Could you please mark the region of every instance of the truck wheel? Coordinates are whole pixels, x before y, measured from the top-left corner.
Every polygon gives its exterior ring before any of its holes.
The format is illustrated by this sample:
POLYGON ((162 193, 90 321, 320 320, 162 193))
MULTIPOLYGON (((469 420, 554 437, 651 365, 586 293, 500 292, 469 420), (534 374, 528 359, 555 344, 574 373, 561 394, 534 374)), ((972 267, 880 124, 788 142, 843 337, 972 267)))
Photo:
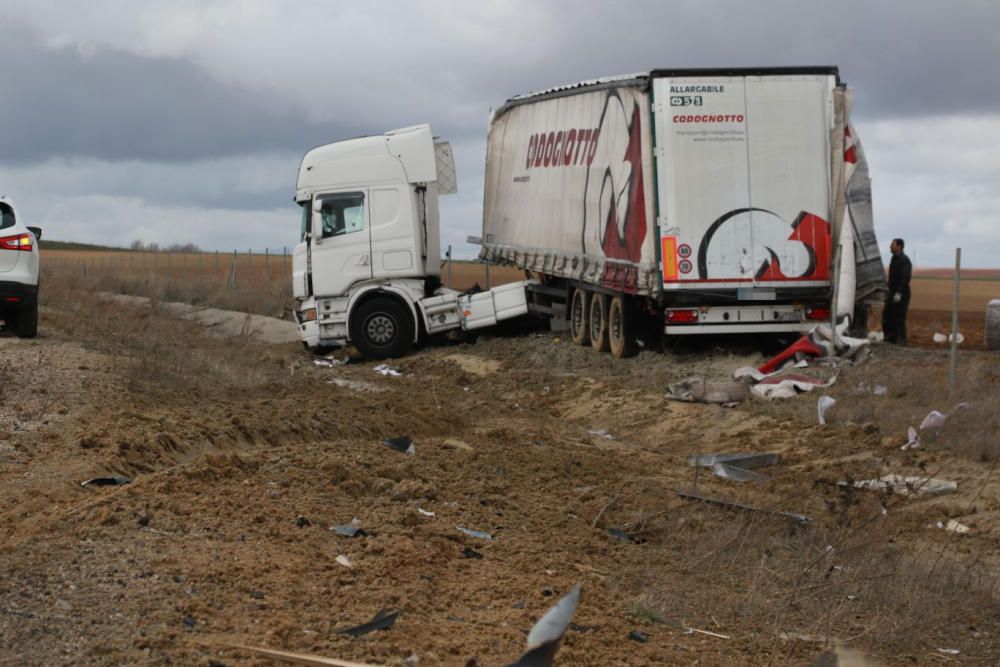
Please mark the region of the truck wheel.
POLYGON ((32 306, 20 310, 16 312, 14 324, 12 328, 17 336, 21 338, 33 338, 37 336, 38 307, 37 303, 32 306))
POLYGON ((590 344, 590 334, 588 317, 589 315, 589 296, 586 290, 577 288, 573 290, 570 309, 570 330, 573 342, 578 345, 583 346, 590 344))
POLYGON ((614 358, 624 358, 633 356, 636 352, 636 346, 632 320, 627 307, 625 295, 616 295, 611 300, 608 312, 608 323, 607 327, 610 350, 614 358))
POLYGON ((352 343, 364 357, 375 360, 403 356, 410 350, 413 338, 413 321, 411 315, 403 304, 391 298, 377 297, 362 303, 351 313, 349 328, 352 343))
POLYGON ((604 294, 595 292, 590 301, 589 324, 589 333, 592 347, 599 352, 605 352, 609 350, 607 307, 607 300, 604 294))

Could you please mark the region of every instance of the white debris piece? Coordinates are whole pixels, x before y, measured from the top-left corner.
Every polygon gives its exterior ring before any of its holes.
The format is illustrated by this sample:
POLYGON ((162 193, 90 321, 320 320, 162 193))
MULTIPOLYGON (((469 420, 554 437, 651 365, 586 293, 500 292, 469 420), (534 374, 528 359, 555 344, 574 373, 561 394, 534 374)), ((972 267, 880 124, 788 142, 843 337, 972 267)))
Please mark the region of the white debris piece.
POLYGON ((373 368, 373 371, 385 376, 401 376, 402 374, 400 371, 385 364, 379 364, 373 368))
POLYGON ((948 417, 949 416, 936 410, 933 410, 926 416, 919 426, 920 430, 937 429, 943 427, 948 417))
POLYGON ((826 425, 826 412, 836 404, 836 400, 829 396, 825 395, 818 398, 817 408, 818 420, 819 425, 826 425))
POLYGON ((434 512, 428 511, 418 507, 418 512, 422 515, 430 517, 436 517, 436 514, 434 512))
POLYGON ((960 534, 965 534, 969 533, 971 529, 967 526, 953 519, 950 519, 946 522, 937 522, 937 527, 948 531, 960 534))
POLYGON ((921 444, 917 430, 911 426, 908 429, 908 441, 901 448, 901 450, 906 451, 906 450, 919 448, 921 444))
POLYGON ((342 566, 350 569, 354 567, 352 561, 346 556, 341 554, 336 557, 336 562, 342 566))
POLYGON ((964 342, 964 335, 960 332, 956 334, 950 334, 946 335, 941 333, 935 333, 933 336, 933 342, 940 344, 947 342, 952 342, 953 338, 960 344, 964 342))

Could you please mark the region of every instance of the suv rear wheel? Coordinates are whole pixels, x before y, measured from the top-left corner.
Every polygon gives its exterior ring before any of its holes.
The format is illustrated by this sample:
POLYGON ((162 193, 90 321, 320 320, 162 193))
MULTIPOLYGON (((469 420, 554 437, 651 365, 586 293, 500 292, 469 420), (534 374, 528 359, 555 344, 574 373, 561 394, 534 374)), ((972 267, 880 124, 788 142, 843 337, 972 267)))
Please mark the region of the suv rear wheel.
POLYGON ((37 336, 38 313, 38 306, 36 302, 34 305, 20 309, 14 313, 14 320, 12 328, 15 334, 21 338, 33 338, 37 336))

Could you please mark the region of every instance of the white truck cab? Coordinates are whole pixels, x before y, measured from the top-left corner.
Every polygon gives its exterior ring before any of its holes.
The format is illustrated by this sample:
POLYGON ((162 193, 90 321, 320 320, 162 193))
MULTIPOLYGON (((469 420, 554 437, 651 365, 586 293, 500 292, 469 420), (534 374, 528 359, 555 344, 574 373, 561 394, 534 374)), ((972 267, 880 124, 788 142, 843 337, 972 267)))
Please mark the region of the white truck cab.
POLYGON ((295 200, 302 208, 300 241, 293 253, 293 294, 300 303, 295 315, 305 346, 312 348, 353 345, 365 356, 374 359, 403 356, 422 334, 433 334, 455 329, 476 329, 528 312, 523 283, 514 283, 470 296, 441 287, 438 195, 456 192, 454 163, 449 143, 435 140, 428 124, 385 133, 332 143, 312 149, 305 155, 299 168, 295 200))

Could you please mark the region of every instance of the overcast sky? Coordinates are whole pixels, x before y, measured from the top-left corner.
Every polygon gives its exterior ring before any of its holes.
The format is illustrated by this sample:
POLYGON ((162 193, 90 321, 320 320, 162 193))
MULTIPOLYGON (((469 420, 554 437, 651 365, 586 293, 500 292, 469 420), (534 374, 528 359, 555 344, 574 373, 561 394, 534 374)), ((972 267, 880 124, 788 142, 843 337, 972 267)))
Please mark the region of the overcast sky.
POLYGON ((482 178, 488 113, 510 96, 574 81, 667 67, 839 65, 842 78, 855 89, 854 120, 872 169, 876 227, 881 246, 900 235, 919 266, 948 266, 960 245, 965 266, 1000 267, 1000 3, 987 0, 889 1, 734 0, 430 2, 347 3, 328 0, 94 0, 0 0, 0 193, 13 197, 25 219, 44 228, 47 238, 125 245, 136 239, 164 244, 192 242, 205 249, 281 248, 297 241, 298 213, 292 197, 298 164, 306 149, 329 141, 426 122, 453 143, 459 170, 459 194, 442 199, 443 238, 463 257, 478 251, 463 241, 481 229, 482 178))

